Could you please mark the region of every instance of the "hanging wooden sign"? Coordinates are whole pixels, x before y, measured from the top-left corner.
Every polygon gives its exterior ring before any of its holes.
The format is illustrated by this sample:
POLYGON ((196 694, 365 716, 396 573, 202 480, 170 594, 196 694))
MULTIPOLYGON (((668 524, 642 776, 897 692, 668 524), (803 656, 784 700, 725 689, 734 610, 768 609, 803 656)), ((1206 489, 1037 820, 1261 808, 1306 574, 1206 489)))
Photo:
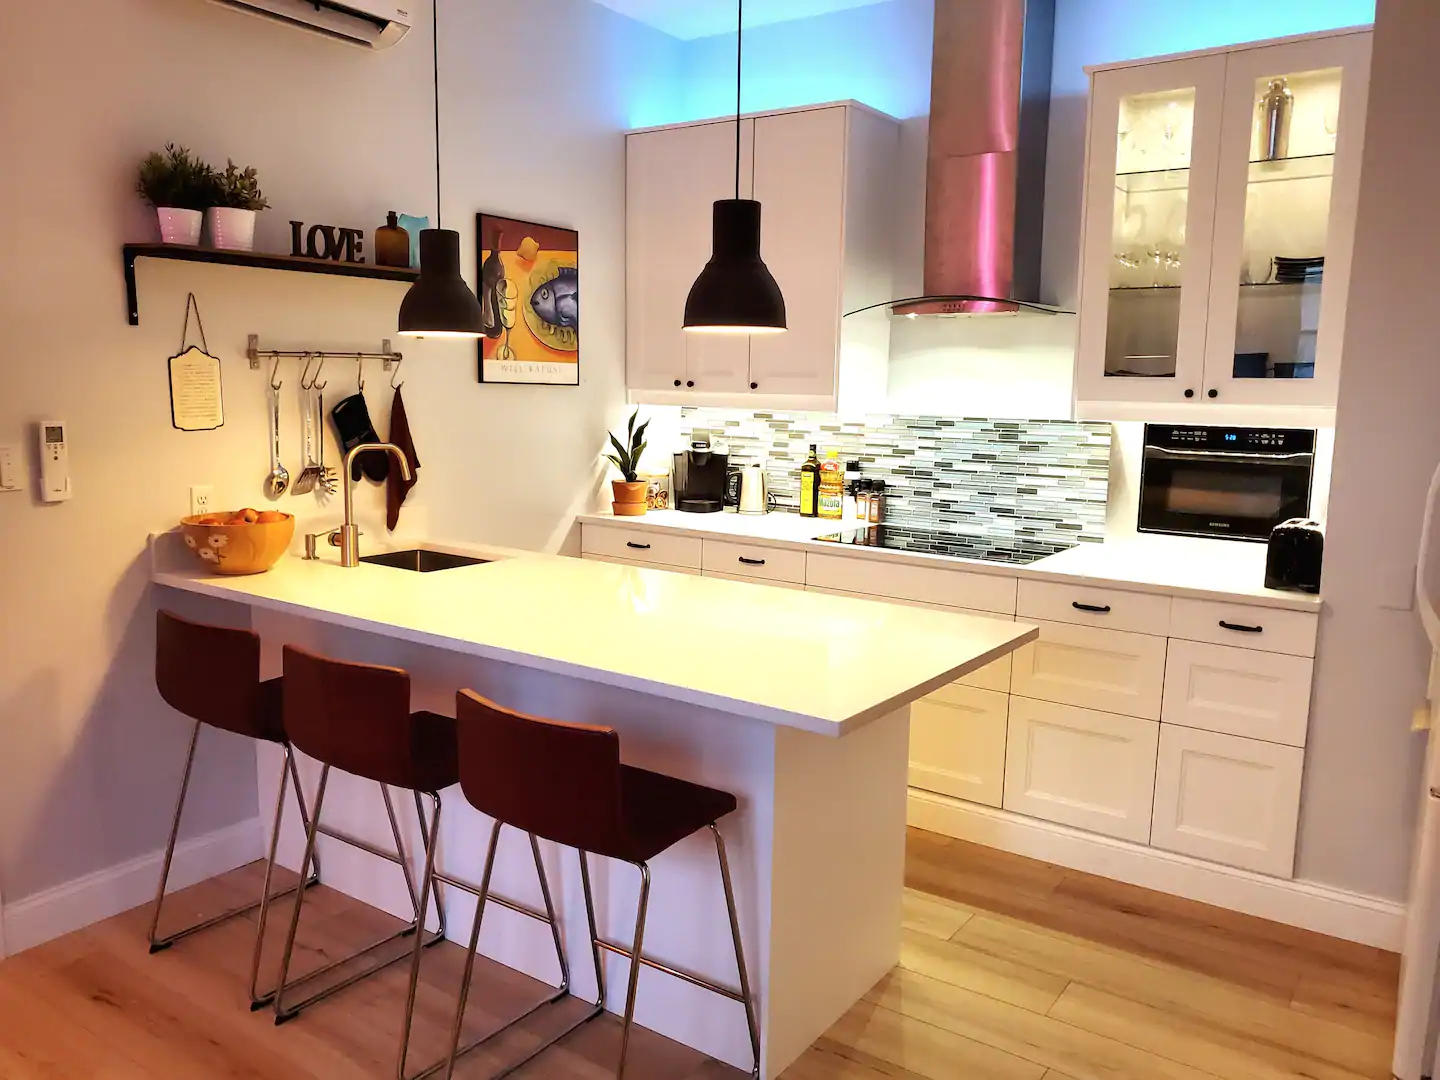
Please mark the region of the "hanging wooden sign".
POLYGON ((188 295, 180 351, 169 359, 172 425, 181 431, 210 431, 224 425, 220 360, 208 352, 197 300, 192 292, 188 295), (202 346, 187 345, 189 314, 193 308, 202 346))
POLYGON ((292 235, 292 256, 359 264, 364 264, 364 230, 320 224, 311 225, 307 231, 303 222, 291 220, 290 224, 292 235))

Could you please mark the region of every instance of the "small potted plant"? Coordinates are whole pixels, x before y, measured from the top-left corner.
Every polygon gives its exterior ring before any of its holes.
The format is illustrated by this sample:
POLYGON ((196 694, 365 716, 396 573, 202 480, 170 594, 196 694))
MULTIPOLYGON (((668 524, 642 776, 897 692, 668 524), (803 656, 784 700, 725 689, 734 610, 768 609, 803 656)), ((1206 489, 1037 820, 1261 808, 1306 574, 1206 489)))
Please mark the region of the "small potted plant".
POLYGON ((241 169, 230 159, 225 169, 217 178, 217 197, 214 205, 207 208, 206 217, 212 246, 219 249, 253 251, 256 213, 270 207, 259 186, 256 170, 253 166, 241 169))
POLYGON ((612 481, 612 511, 617 516, 643 516, 646 512, 648 483, 638 479, 638 465, 647 445, 643 435, 648 425, 648 420, 637 426, 638 408, 630 417, 628 422, 626 443, 622 443, 613 432, 609 435, 610 443, 616 452, 605 455, 621 474, 624 479, 612 481))
POLYGON ((168 244, 199 245, 204 210, 216 202, 219 177, 213 168, 193 155, 184 147, 167 144, 163 152, 152 152, 142 160, 138 173, 137 192, 156 209, 162 241, 168 244))

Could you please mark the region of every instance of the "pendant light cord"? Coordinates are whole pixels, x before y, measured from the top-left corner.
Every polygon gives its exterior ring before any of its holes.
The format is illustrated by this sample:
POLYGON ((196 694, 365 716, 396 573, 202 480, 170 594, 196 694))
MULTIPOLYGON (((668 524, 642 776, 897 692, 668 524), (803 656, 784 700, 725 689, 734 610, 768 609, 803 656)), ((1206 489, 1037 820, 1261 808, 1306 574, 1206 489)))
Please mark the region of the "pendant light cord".
POLYGON ((432 0, 432 49, 435 114, 436 199, 436 230, 441 228, 441 167, 440 144, 440 99, 438 73, 438 8, 441 0, 432 0))
POLYGON ((735 199, 740 200, 741 184, 741 95, 743 64, 743 0, 737 0, 737 80, 736 103, 736 152, 735 175, 735 199))

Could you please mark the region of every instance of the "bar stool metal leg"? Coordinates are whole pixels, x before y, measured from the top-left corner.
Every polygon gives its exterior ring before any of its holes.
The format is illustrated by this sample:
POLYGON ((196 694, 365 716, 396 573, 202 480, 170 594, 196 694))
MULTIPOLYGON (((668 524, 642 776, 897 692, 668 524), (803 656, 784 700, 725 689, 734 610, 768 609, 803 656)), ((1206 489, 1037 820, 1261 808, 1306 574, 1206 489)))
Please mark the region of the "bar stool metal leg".
MULTIPOLYGON (((272 828, 272 836, 259 900, 227 911, 161 938, 158 933, 165 896, 197 749, 201 723, 197 720, 193 727, 175 810, 162 864, 148 937, 151 954, 165 950, 183 938, 259 908, 259 920, 253 952, 250 985, 252 1009, 264 1006, 269 995, 262 1000, 257 993, 258 970, 262 952, 269 902, 296 891, 298 884, 271 895, 271 890, 277 840, 283 819, 284 800, 289 779, 295 778, 297 804, 303 821, 308 829, 309 818, 291 749, 286 745, 272 828)), ((314 873, 303 882, 307 889, 319 882, 319 864, 317 859, 314 873)))
MULTIPOLYGON (((444 920, 443 909, 440 905, 439 889, 434 879, 434 865, 438 843, 441 809, 441 800, 438 793, 431 793, 434 806, 429 833, 425 832, 423 813, 421 817, 421 827, 426 846, 426 856, 420 896, 422 911, 428 910, 430 892, 434 889, 442 936, 444 932, 444 920)), ((405 1011, 402 1026, 399 1056, 396 1073, 398 1080, 407 1080, 406 1074, 408 1051, 419 979, 422 954, 422 935, 417 934, 412 956, 405 1011)), ((417 793, 417 815, 420 811, 419 797, 417 793)))
POLYGON ((641 862, 636 864, 641 874, 641 884, 637 909, 637 916, 632 948, 630 955, 632 959, 623 1021, 620 1052, 616 1072, 616 1080, 623 1080, 629 1039, 633 1023, 633 1018, 641 961, 643 940, 650 888, 650 876, 648 864, 641 862))
MULTIPOLYGON (((313 994, 301 1001, 287 1006, 284 1002, 284 993, 298 985, 312 980, 402 937, 415 933, 424 940, 423 914, 387 787, 380 784, 396 845, 396 852, 392 854, 368 842, 325 827, 320 822, 331 766, 322 764, 301 872, 305 874, 314 857, 317 838, 322 834, 401 866, 414 909, 414 918, 408 925, 372 944, 290 982, 288 976, 302 907, 303 895, 298 897, 292 915, 281 963, 280 977, 274 997, 275 1021, 277 1025, 292 1019, 304 1009, 403 959, 403 953, 382 964, 355 973, 313 994)), ((437 933, 424 943, 432 946, 442 939, 437 933)))
MULTIPOLYGON (((450 1049, 445 1058, 411 1078, 406 1076, 405 1067, 420 960, 419 949, 414 950, 412 957, 411 988, 403 1030, 398 1080, 422 1080, 443 1069, 446 1080, 451 1077, 457 1060, 546 1006, 555 1004, 570 996, 570 971, 537 838, 527 833, 545 908, 542 913, 492 893, 490 889, 501 824, 497 820, 492 828, 479 888, 433 869, 433 860, 427 857, 427 876, 438 886, 441 882, 477 896, 477 906, 460 987, 450 1049), (462 1046, 460 1039, 485 907, 491 902, 550 925, 561 976, 560 986, 551 994, 507 1022, 462 1046)), ((499 1080, 513 1073, 586 1023, 603 1014, 603 970, 600 965, 600 954, 592 933, 592 947, 597 985, 602 988, 598 1002, 579 1019, 496 1074, 490 1080, 499 1080)), ((588 915, 591 928, 595 925, 593 906, 587 875, 582 866, 588 915)), ((422 903, 429 889, 422 885, 422 903)))
POLYGON ((761 1048, 757 1018, 746 965, 726 849, 717 823, 711 823, 710 828, 715 842, 734 945, 741 993, 745 1010, 754 1063, 752 1074, 755 1080, 759 1080, 761 1048))

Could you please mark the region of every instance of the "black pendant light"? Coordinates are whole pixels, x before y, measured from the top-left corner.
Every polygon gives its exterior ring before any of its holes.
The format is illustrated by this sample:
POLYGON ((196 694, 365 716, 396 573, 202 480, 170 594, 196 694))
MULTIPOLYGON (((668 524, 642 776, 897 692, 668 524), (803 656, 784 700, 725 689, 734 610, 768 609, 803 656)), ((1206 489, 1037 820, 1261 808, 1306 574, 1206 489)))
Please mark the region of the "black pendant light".
POLYGON ((472 338, 482 337, 482 313, 478 299, 461 277, 460 266, 459 233, 441 228, 440 140, 438 64, 438 9, 440 0, 434 0, 432 7, 432 29, 434 64, 436 167, 436 228, 422 230, 419 237, 420 274, 403 299, 399 310, 398 331, 402 336, 472 338))
POLYGON ((713 205, 713 237, 712 256, 691 288, 685 305, 684 330, 697 333, 757 334, 781 333, 787 329, 785 303, 779 286, 761 258, 761 203, 752 199, 740 199, 741 138, 741 87, 743 51, 743 0, 738 0, 735 199, 717 200, 713 205))

